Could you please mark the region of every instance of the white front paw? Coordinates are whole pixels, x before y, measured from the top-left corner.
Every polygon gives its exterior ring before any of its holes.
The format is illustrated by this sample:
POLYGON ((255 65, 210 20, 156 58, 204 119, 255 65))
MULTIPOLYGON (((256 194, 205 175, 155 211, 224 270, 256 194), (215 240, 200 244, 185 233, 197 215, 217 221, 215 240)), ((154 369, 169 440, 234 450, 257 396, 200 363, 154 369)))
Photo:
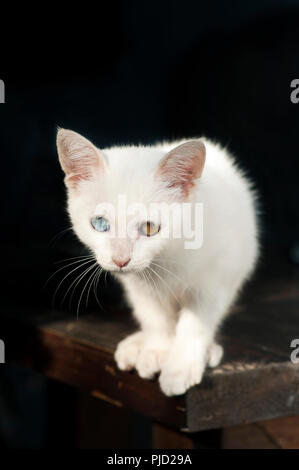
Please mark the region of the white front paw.
POLYGON ((171 343, 171 338, 166 336, 157 336, 153 337, 148 337, 141 349, 137 360, 136 369, 140 377, 150 379, 157 373, 161 370, 166 360, 167 356, 171 343))
POLYGON ((159 380, 160 385, 161 389, 167 396, 178 395, 184 394, 189 388, 195 385, 200 383, 205 369, 205 361, 201 360, 193 360, 188 363, 172 364, 174 365, 167 364, 162 370, 159 380))
POLYGON ((141 347, 143 343, 143 339, 144 333, 140 331, 130 335, 120 342, 118 345, 114 355, 115 360, 119 369, 124 370, 130 370, 134 368, 137 362, 137 360, 141 347))
POLYGON ((171 339, 169 336, 156 334, 150 334, 140 331, 129 336, 119 343, 115 352, 114 356, 119 369, 124 370, 131 370, 135 368, 141 378, 151 379, 154 375, 160 371, 164 363, 171 344, 171 339))
POLYGON ((161 373, 159 380, 161 390, 168 396, 184 394, 189 388, 201 382, 207 363, 210 367, 216 367, 222 358, 223 350, 220 345, 213 343, 207 348, 204 343, 197 339, 192 338, 187 341, 180 341, 173 344, 161 373))

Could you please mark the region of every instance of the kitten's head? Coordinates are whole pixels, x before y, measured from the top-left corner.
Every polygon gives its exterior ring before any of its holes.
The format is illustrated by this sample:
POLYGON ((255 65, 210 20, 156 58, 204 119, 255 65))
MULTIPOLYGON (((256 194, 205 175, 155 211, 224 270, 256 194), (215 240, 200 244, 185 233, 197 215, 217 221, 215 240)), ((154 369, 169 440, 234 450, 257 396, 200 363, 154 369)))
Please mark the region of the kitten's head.
POLYGON ((60 163, 65 175, 65 182, 68 192, 68 209, 74 230, 81 241, 91 249, 100 265, 106 270, 121 272, 144 269, 172 242, 171 229, 176 222, 173 218, 165 217, 165 208, 174 202, 180 204, 190 199, 196 181, 201 175, 205 159, 205 147, 200 141, 190 141, 177 146, 171 150, 166 150, 166 146, 154 147, 115 147, 101 151, 85 138, 73 131, 60 129, 57 136, 57 145, 60 163))

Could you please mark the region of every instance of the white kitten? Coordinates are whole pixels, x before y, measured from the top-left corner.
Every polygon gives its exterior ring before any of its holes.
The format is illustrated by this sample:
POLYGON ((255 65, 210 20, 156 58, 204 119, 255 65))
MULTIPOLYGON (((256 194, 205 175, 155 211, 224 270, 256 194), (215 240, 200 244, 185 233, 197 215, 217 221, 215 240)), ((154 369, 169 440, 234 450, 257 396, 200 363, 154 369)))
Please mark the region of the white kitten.
POLYGON ((141 329, 119 343, 115 355, 118 367, 123 370, 136 369, 141 378, 150 378, 161 371, 159 380, 162 391, 168 395, 183 394, 189 387, 200 383, 206 366, 216 367, 222 358, 222 348, 213 341, 218 328, 244 282, 252 272, 256 262, 258 251, 256 214, 253 193, 247 180, 224 149, 206 139, 169 143, 152 146, 125 146, 98 150, 92 143, 73 131, 60 129, 57 138, 59 159, 66 176, 65 181, 68 191, 68 208, 74 230, 82 242, 91 249, 100 265, 116 275, 123 285, 141 329), (175 202, 182 206, 187 203, 191 204, 190 220, 195 221, 195 207, 200 203, 203 208, 203 245, 196 249, 186 249, 186 238, 176 238, 170 229, 182 222, 177 214, 167 223, 162 217, 162 206, 175 202), (127 204, 140 204, 141 209, 132 215, 119 211, 119 195, 125 196, 127 204), (148 208, 155 201, 156 210, 148 221, 142 211, 142 207, 148 208), (132 225, 129 234, 118 236, 121 223, 132 225))

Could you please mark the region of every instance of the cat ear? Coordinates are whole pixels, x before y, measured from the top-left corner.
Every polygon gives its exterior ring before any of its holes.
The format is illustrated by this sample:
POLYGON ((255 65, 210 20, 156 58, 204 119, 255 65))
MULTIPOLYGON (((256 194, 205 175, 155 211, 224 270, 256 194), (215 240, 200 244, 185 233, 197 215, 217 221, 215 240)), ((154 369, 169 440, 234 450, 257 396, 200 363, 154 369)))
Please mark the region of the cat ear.
POLYGON ((104 170, 105 166, 105 161, 97 148, 88 140, 79 134, 73 131, 64 129, 59 129, 57 135, 57 149, 61 166, 66 176, 65 181, 66 185, 73 188, 77 187, 78 183, 83 180, 87 180, 91 178, 96 170, 100 169, 104 170))
POLYGON ((195 184, 195 180, 201 176, 204 167, 206 151, 205 146, 201 141, 189 141, 178 146, 169 152, 162 160, 159 165, 156 175, 159 179, 167 183, 167 188, 180 188, 183 196, 187 198, 192 188, 195 184))

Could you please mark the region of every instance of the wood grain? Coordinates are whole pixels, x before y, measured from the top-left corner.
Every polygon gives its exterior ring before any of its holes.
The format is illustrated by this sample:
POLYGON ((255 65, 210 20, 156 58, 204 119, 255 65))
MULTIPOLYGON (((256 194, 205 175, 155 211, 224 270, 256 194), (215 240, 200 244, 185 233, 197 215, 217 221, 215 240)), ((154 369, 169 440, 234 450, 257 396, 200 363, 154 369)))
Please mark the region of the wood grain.
POLYGON ((97 312, 81 316, 77 322, 75 316, 62 312, 31 312, 13 304, 2 314, 0 335, 6 344, 6 358, 8 362, 15 361, 30 367, 48 376, 88 391, 93 395, 119 407, 125 406, 163 424, 190 432, 242 424, 299 414, 299 365, 290 361, 290 341, 299 337, 299 271, 292 268, 285 271, 277 269, 266 274, 260 273, 248 287, 222 328, 219 340, 225 347, 225 354, 221 364, 217 369, 207 371, 201 385, 192 388, 184 397, 167 398, 160 391, 157 381, 142 380, 136 374, 118 371, 112 355, 118 341, 136 328, 128 311, 97 312))

